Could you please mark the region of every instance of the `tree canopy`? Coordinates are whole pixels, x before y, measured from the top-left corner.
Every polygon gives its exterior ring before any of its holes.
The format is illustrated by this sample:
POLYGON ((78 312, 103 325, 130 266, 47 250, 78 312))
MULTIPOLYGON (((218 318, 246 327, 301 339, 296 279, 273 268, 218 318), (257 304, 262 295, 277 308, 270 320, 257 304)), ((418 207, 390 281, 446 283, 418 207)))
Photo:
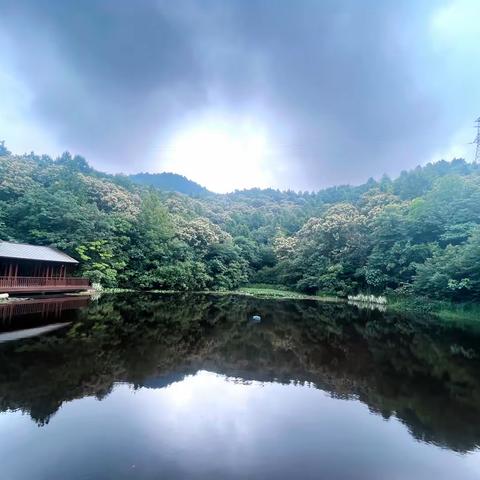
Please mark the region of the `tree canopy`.
POLYGON ((189 195, 156 187, 147 174, 130 177, 102 173, 91 168, 83 157, 64 154, 56 160, 44 155, 12 155, 2 141, 0 151, 0 239, 56 246, 81 261, 79 272, 104 285, 150 289, 199 290, 229 290, 248 282, 279 284, 307 293, 324 292, 346 295, 360 291, 375 293, 394 291, 457 300, 480 300, 480 168, 463 160, 442 161, 402 173, 396 180, 384 176, 378 181, 371 179, 363 185, 334 187, 314 192, 301 192, 254 189, 219 195, 194 188, 189 195))

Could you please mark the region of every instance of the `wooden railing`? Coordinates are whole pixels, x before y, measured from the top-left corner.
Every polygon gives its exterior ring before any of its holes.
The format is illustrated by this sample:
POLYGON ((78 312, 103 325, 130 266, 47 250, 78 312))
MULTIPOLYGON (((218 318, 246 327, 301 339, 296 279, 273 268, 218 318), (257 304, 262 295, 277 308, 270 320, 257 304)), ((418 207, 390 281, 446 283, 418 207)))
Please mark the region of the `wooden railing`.
POLYGON ((22 288, 45 287, 89 287, 89 281, 87 278, 73 277, 28 277, 22 276, 12 277, 0 276, 0 288, 22 288))

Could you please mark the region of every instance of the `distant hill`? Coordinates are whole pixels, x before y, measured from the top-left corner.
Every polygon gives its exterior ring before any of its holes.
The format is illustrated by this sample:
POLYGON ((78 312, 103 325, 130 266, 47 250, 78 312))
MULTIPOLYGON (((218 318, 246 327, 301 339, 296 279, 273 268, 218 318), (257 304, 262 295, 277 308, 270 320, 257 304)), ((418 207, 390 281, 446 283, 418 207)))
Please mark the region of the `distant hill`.
POLYGON ((193 181, 181 175, 172 173, 161 173, 157 174, 145 173, 139 173, 128 176, 132 181, 139 184, 152 186, 164 191, 173 191, 183 193, 192 196, 204 196, 212 193, 204 187, 193 181))

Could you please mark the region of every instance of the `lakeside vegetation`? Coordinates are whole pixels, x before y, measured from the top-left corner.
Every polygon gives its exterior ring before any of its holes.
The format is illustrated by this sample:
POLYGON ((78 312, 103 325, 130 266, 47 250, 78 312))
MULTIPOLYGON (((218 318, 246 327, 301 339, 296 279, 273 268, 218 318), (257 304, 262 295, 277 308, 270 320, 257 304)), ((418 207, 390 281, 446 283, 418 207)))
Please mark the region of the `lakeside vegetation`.
MULTIPOLYGON (((123 175, 110 175, 96 171, 81 157, 66 153, 56 160, 44 155, 12 155, 2 143, 0 149, 0 239, 55 246, 81 261, 78 273, 105 287, 153 290, 232 291, 241 287, 244 292, 253 293, 246 285, 263 283, 265 292, 257 290, 254 294, 345 297, 360 294, 386 295, 390 298, 429 298, 429 302, 418 301, 418 306, 436 301, 474 304, 480 300, 480 167, 461 160, 443 161, 403 173, 394 180, 384 175, 379 182, 371 179, 363 185, 331 187, 314 193, 255 189, 219 195, 193 187, 190 195, 169 191, 180 181, 173 175, 162 176, 157 187, 143 183, 155 183, 155 175, 142 175, 142 185, 123 175)), ((183 191, 188 191, 188 179, 181 178, 183 191)), ((475 308, 459 307, 459 311, 476 312, 475 308)))
POLYGON ((418 297, 410 296, 408 297, 394 297, 388 301, 388 309, 393 311, 416 314, 423 317, 430 317, 439 319, 445 322, 459 323, 465 325, 480 324, 480 304, 476 302, 463 302, 459 303, 450 301, 433 300, 427 297, 418 297))

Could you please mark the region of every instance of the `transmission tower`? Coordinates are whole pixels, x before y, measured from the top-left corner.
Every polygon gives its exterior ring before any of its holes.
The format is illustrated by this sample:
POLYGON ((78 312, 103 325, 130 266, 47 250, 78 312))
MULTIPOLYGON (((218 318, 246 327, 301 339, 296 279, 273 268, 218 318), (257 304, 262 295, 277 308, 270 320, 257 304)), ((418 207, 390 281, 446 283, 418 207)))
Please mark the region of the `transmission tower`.
POLYGON ((474 163, 479 163, 480 161, 480 116, 475 122, 475 127, 477 132, 474 140, 472 143, 476 145, 476 149, 475 154, 474 163))

